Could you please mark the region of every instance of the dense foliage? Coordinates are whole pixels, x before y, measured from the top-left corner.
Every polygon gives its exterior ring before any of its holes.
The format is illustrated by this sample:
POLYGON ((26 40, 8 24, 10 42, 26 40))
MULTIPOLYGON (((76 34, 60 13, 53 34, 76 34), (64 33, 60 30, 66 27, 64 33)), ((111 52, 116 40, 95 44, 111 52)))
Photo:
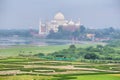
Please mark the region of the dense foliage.
MULTIPOLYGON (((83 40, 93 40, 89 38, 85 35, 90 34, 94 34, 95 36, 95 38, 103 39, 107 39, 106 38, 110 40, 113 39, 120 39, 120 31, 119 29, 115 29, 112 27, 101 29, 90 29, 86 27, 83 25, 82 25, 79 27, 80 28, 74 31, 71 31, 63 29, 63 26, 59 26, 58 28, 58 32, 54 32, 52 29, 46 37, 48 39, 68 39, 83 40)), ((17 30, 13 29, 15 30, 0 30, 0 37, 11 37, 15 36, 24 37, 39 37, 38 32, 37 30, 17 30)))
POLYGON ((115 49, 109 46, 106 46, 98 45, 95 47, 89 46, 91 47, 83 48, 77 48, 73 45, 72 45, 67 49, 65 49, 61 51, 57 52, 51 54, 51 56, 54 56, 54 58, 62 58, 75 59, 75 60, 80 59, 89 59, 96 60, 94 59, 105 60, 120 60, 120 51, 119 50, 115 50, 115 49))
POLYGON ((85 37, 86 31, 87 30, 86 27, 82 26, 80 26, 80 28, 74 31, 71 31, 63 29, 63 26, 59 26, 58 31, 59 32, 54 32, 52 29, 47 37, 49 39, 73 39, 71 38, 78 39, 87 39, 85 38, 86 36, 85 37))
POLYGON ((16 36, 23 37, 31 37, 32 36, 30 32, 30 30, 0 30, 0 37, 12 37, 16 36))
POLYGON ((120 32, 119 28, 118 30, 113 28, 113 27, 106 28, 102 29, 92 29, 86 28, 86 27, 82 25, 83 26, 78 27, 80 28, 76 30, 72 32, 73 31, 69 31, 65 30, 62 28, 64 26, 59 26, 59 28, 58 32, 53 32, 55 31, 51 30, 49 35, 46 37, 49 39, 74 39, 72 38, 79 40, 92 40, 90 39, 85 35, 90 34, 94 34, 95 35, 95 39, 96 38, 106 39, 104 38, 113 39, 120 39, 119 35, 120 37, 120 32))
POLYGON ((104 46, 100 45, 98 45, 95 47, 91 46, 86 48, 76 48, 75 45, 69 45, 71 46, 67 49, 64 49, 60 51, 56 52, 46 55, 45 55, 41 53, 40 53, 34 56, 43 57, 47 59, 60 60, 74 60, 72 61, 77 60, 82 60, 80 59, 85 60, 120 60, 120 50, 116 50, 116 48, 114 48, 108 45, 104 46))
POLYGON ((108 46, 115 47, 120 47, 120 40, 112 40, 107 42, 109 43, 108 46))

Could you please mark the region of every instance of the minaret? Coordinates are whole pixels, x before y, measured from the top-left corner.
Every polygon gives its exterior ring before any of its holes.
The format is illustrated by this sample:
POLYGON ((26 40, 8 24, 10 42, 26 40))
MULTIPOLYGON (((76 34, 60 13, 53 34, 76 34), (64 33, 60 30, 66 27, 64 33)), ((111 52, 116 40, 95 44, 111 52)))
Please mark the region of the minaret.
POLYGON ((39 26, 39 36, 42 32, 41 30, 42 24, 42 23, 40 19, 39 26))
POLYGON ((78 18, 78 23, 80 26, 80 18, 78 18))
POLYGON ((76 21, 76 26, 79 27, 80 27, 81 23, 80 24, 80 19, 79 17, 77 23, 76 21))

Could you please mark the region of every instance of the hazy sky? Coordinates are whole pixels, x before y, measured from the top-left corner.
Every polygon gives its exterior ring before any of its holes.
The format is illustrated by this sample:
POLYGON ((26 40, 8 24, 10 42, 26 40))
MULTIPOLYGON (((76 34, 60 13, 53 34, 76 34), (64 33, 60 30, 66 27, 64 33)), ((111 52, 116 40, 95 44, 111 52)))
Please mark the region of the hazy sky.
POLYGON ((25 28, 23 29, 28 29, 31 27, 37 29, 39 25, 39 20, 45 21, 53 19, 54 15, 58 12, 62 12, 65 16, 66 19, 72 19, 76 21, 79 17, 81 22, 81 23, 85 25, 87 27, 94 28, 98 28, 111 27, 120 28, 120 0, 0 0, 0 29, 20 29, 25 28))

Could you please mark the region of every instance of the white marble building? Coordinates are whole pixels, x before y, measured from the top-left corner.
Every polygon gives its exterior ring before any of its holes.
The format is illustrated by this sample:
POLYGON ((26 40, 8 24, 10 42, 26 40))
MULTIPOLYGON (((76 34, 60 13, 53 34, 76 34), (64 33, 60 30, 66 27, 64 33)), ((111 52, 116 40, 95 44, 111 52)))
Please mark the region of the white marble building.
MULTIPOLYGON (((54 17, 54 19, 49 22, 43 23, 40 21, 39 28, 39 35, 48 35, 51 29, 52 30, 55 32, 59 31, 58 30, 58 28, 60 25, 63 26, 66 30, 66 28, 70 28, 71 26, 74 27, 80 27, 80 20, 76 21, 78 22, 74 22, 71 20, 66 20, 64 16, 61 12, 58 12, 54 17)), ((72 29, 72 28, 71 27, 71 29, 72 29)))

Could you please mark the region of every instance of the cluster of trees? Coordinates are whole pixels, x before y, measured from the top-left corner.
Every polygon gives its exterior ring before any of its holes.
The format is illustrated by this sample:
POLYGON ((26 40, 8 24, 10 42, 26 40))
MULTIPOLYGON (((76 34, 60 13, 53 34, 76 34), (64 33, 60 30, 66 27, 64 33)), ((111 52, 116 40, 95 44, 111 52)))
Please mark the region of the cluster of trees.
POLYGON ((56 58, 56 55, 61 55, 65 57, 63 58, 72 58, 73 59, 74 57, 75 60, 80 59, 89 59, 96 60, 94 59, 103 60, 120 60, 120 51, 114 50, 115 49, 111 47, 107 45, 107 46, 98 45, 95 47, 89 46, 91 47, 83 48, 77 48, 73 45, 72 45, 67 49, 65 49, 61 51, 50 54, 55 57, 53 58, 56 58))
POLYGON ((84 39, 86 32, 87 29, 83 26, 79 26, 81 27, 73 32, 68 30, 64 30, 63 27, 64 26, 59 26, 58 28, 58 32, 53 32, 55 31, 51 30, 48 36, 47 37, 47 38, 52 39, 70 39, 74 38, 75 39, 79 39, 77 38, 82 39, 80 38, 84 39))
POLYGON ((120 45, 120 40, 118 39, 114 40, 112 40, 108 41, 108 46, 116 48, 118 47, 119 49, 120 45))
POLYGON ((0 30, 0 37, 14 37, 12 36, 16 35, 20 37, 31 37, 32 36, 30 32, 30 30, 0 30))
POLYGON ((82 60, 80 59, 85 60, 120 60, 120 50, 117 50, 112 47, 111 47, 107 45, 106 46, 98 45, 95 47, 91 46, 86 48, 76 48, 75 45, 69 45, 71 46, 67 49, 64 49, 60 51, 56 52, 46 55, 45 55, 42 53, 40 53, 33 56, 48 58, 46 59, 61 60, 82 60))
MULTIPOLYGON (((67 30, 63 29, 63 26, 59 26, 58 31, 59 32, 54 32, 52 29, 49 34, 49 36, 48 34, 46 38, 49 39, 74 39, 72 38, 79 40, 91 40, 85 36, 87 35, 85 34, 95 34, 95 38, 105 38, 116 39, 120 39, 120 31, 119 29, 115 29, 112 27, 101 29, 91 29, 87 28, 83 25, 82 25, 78 28, 80 29, 75 30, 74 32, 67 30)), ((35 36, 32 34, 38 34, 38 31, 36 30, 31 30, 33 31, 29 30, 0 30, 0 37, 10 37, 14 35, 17 35, 21 37, 31 37, 35 36)))
POLYGON ((109 28, 98 29, 90 30, 87 32, 95 34, 95 37, 100 38, 111 38, 111 39, 115 38, 115 39, 119 38, 120 39, 119 37, 120 33, 119 32, 120 30, 114 29, 113 27, 109 27, 109 28))
POLYGON ((75 38, 76 39, 77 38, 79 40, 89 40, 86 36, 86 34, 95 34, 95 37, 98 38, 105 38, 116 39, 120 39, 119 35, 120 37, 120 30, 119 29, 115 29, 112 27, 101 29, 92 29, 86 28, 86 27, 82 25, 83 26, 79 26, 81 27, 77 30, 73 32, 65 30, 62 28, 64 26, 59 26, 58 32, 53 32, 55 31, 51 30, 49 35, 46 37, 48 38, 52 39, 50 38, 55 39, 68 39, 75 38))

